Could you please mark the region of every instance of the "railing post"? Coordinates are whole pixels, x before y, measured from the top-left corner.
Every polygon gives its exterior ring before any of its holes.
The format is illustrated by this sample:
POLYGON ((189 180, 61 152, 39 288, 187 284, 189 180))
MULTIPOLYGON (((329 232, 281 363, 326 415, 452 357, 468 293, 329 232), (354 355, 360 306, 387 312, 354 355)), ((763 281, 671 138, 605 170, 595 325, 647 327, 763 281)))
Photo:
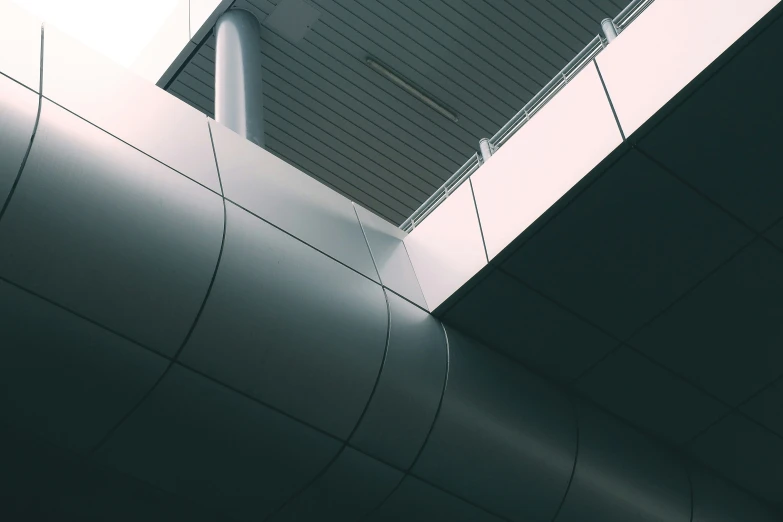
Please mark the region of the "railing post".
POLYGON ((601 28, 605 38, 610 44, 618 35, 616 26, 611 18, 606 18, 601 21, 601 28))
POLYGON ((490 142, 487 138, 482 138, 479 143, 480 153, 482 163, 486 162, 491 157, 492 153, 490 142))

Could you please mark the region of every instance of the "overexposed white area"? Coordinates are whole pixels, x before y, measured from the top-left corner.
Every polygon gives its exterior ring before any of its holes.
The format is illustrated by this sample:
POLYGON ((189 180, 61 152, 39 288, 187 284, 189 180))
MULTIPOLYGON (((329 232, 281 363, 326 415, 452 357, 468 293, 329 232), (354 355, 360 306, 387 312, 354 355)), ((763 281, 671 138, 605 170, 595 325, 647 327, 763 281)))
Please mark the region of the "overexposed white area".
POLYGON ((190 40, 202 27, 213 23, 216 15, 228 6, 229 0, 0 0, 0 4, 14 4, 45 23, 54 27, 156 84, 182 53, 188 51, 190 40))
POLYGON ((55 26, 62 31, 126 67, 131 67, 158 32, 162 29, 167 18, 171 16, 177 6, 178 0, 11 0, 38 18, 55 26))

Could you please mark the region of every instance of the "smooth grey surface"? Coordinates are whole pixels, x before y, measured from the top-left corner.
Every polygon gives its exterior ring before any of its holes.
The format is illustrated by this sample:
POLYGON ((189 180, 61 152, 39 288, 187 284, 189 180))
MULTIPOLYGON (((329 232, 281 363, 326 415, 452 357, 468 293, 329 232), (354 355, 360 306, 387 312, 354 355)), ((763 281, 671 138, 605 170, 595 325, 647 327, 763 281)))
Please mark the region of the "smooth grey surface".
POLYGON ((375 281, 379 280, 351 201, 290 165, 223 126, 210 121, 225 196, 229 199, 296 237, 342 262, 375 281))
POLYGON ((570 382, 619 343, 605 334, 500 270, 495 270, 481 281, 445 314, 444 322, 497 350, 561 382, 570 382))
POLYGON ((767 239, 780 249, 783 250, 783 220, 781 220, 766 233, 765 235, 767 239))
POLYGON ((167 355, 173 355, 181 344, 203 300, 217 260, 222 234, 223 211, 221 198, 48 101, 44 100, 35 142, 16 191, 0 225, 0 275, 167 355))
POLYGON ((97 460, 175 494, 190 498, 210 507, 214 507, 240 520, 259 520, 292 495, 316 475, 339 450, 339 442, 234 392, 187 369, 175 364, 160 384, 142 405, 114 434, 96 456, 97 460))
POLYGON ((755 241, 676 305, 633 338, 630 343, 661 363, 696 383, 711 393, 732 405, 736 405, 783 373, 783 327, 783 254, 763 241, 755 241))
POLYGON ((699 437, 690 446, 690 452, 717 472, 729 477, 736 483, 775 505, 779 512, 783 506, 783 440, 776 434, 736 413, 728 416, 699 437))
POLYGON ((677 445, 687 442, 718 419, 728 410, 727 406, 696 387, 688 381, 677 376, 624 345, 595 366, 575 383, 576 389, 619 416, 667 441, 677 445))
POLYGON ((232 9, 221 15, 215 25, 214 32, 216 41, 215 78, 215 120, 259 146, 264 147, 264 116, 263 97, 262 58, 260 34, 260 26, 256 17, 246 10, 232 9))
POLYGON ((4 204, 18 173, 31 139, 36 118, 38 103, 38 95, 6 77, 0 76, 0 209, 4 204))
POLYGON ((333 521, 348 522, 360 520, 387 497, 403 477, 403 473, 357 451, 346 447, 330 468, 300 495, 277 514, 270 518, 269 522, 306 521, 333 521))
POLYGON ((502 520, 460 499, 431 486, 412 476, 406 476, 399 487, 387 501, 362 522, 431 522, 439 520, 447 520, 451 522, 498 522, 502 520))
POLYGON ((672 114, 641 140, 639 145, 690 183, 758 231, 763 230, 783 215, 783 178, 778 174, 783 168, 780 152, 780 132, 778 122, 783 119, 783 98, 779 95, 780 71, 767 65, 783 60, 783 20, 778 20, 747 46, 672 114), (725 102, 727 100, 744 100, 742 104, 725 102))
POLYGON ((406 234, 396 226, 373 213, 356 204, 355 207, 383 285, 427 310, 427 305, 403 241, 406 234))
POLYGON ((165 359, 108 332, 9 284, 0 281, 0 328, 3 338, 0 354, 0 380, 2 384, 0 402, 3 420, 29 435, 77 452, 87 451, 96 445, 104 436, 142 397, 153 385, 168 363, 165 359))
POLYGON ((742 406, 742 411, 754 419, 783 437, 783 378, 779 377, 773 384, 766 388, 742 406))
POLYGON ((740 491, 735 487, 728 484, 708 472, 692 469, 689 474, 693 490, 693 513, 692 522, 730 522, 743 521, 766 522, 780 522, 780 517, 774 515, 757 500, 740 491))
POLYGON ((227 231, 221 264, 203 314, 181 356, 183 362, 231 386, 344 439, 348 436, 358 421, 377 378, 386 344, 388 320, 387 306, 381 287, 229 202, 227 206, 227 231))
POLYGON ((556 522, 690 522, 690 489, 684 465, 680 460, 650 442, 639 433, 594 408, 579 404, 579 451, 573 478, 568 494, 556 522))
POLYGON ((50 99, 192 179, 219 193, 220 187, 205 116, 141 77, 47 24, 44 48, 44 94, 50 99))
POLYGON ((388 351, 377 387, 361 423, 351 438, 351 444, 362 450, 402 469, 408 469, 412 464, 432 426, 441 397, 446 376, 448 355, 444 331, 439 321, 393 293, 387 292, 390 311, 390 330, 388 351))
POLYGON ((545 294, 623 340, 728 258, 751 239, 751 232, 662 170, 638 152, 631 150, 601 177, 506 261, 503 268, 545 294))
POLYGON ((3 25, 3 30, 0 34, 0 73, 9 77, 37 92, 40 86, 41 26, 41 21, 12 1, 4 0, 0 6, 0 13, 3 25))
POLYGON ((46 469, 41 471, 38 477, 38 498, 28 509, 23 520, 46 521, 67 521, 158 522, 186 520, 190 522, 213 522, 217 520, 235 520, 218 511, 203 506, 161 490, 147 483, 97 463, 78 459, 74 456, 52 451, 46 469))
POLYGON ((493 512, 513 520, 550 521, 562 499, 572 472, 577 442, 576 421, 571 403, 563 393, 511 361, 487 349, 452 329, 447 327, 450 354, 448 383, 440 412, 431 435, 412 473, 493 512))

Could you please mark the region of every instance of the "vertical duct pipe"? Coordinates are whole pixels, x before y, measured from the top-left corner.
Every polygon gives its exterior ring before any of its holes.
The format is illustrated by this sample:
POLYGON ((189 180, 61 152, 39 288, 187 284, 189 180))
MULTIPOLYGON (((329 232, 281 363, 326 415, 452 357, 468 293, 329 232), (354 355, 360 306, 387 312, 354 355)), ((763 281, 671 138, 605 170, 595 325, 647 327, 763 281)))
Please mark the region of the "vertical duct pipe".
POLYGON ((232 9, 223 14, 218 20, 215 27, 216 44, 215 73, 215 120, 260 146, 264 147, 264 121, 262 87, 263 82, 262 75, 260 24, 254 15, 247 11, 239 9, 232 9))
POLYGON ((604 36, 608 43, 611 43, 618 35, 616 26, 611 18, 606 18, 601 21, 601 26, 604 36))

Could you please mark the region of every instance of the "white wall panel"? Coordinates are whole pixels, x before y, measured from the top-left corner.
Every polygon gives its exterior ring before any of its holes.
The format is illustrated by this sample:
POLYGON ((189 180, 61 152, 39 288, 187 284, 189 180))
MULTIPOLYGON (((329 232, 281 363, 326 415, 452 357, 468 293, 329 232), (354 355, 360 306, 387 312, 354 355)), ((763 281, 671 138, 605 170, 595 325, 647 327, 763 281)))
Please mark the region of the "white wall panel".
POLYGON ((519 235, 623 141, 595 67, 591 62, 504 145, 471 177, 490 261, 519 235))
POLYGON ((466 181, 447 199, 407 236, 404 240, 425 298, 430 310, 434 310, 487 264, 484 247, 470 183, 466 181))
POLYGON ((779 0, 657 0, 596 58, 625 134, 629 136, 768 12, 779 0))

